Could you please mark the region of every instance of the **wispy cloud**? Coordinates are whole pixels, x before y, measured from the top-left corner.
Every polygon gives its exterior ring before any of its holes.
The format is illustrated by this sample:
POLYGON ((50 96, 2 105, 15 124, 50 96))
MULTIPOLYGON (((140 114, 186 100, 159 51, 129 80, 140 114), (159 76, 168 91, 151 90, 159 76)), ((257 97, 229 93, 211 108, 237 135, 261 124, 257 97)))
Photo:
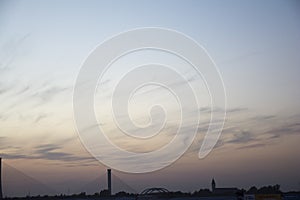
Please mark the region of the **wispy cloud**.
POLYGON ((261 121, 259 120, 266 120, 273 119, 277 116, 273 115, 257 115, 259 116, 255 116, 250 119, 255 120, 261 121))
POLYGON ((14 87, 10 84, 6 84, 2 82, 0 82, 0 95, 3 95, 8 92, 12 90, 11 89, 14 87))
POLYGON ((0 74, 12 68, 12 64, 16 59, 19 54, 19 49, 22 44, 26 39, 30 37, 30 33, 29 33, 17 38, 11 38, 4 43, 0 45, 0 74))
POLYGON ((236 148, 239 149, 245 149, 258 148, 266 146, 266 144, 262 143, 258 143, 256 144, 244 145, 240 147, 236 148))
POLYGON ((24 151, 19 150, 14 153, 9 154, 5 153, 1 153, 0 156, 6 159, 36 159, 49 160, 65 162, 73 162, 78 161, 82 162, 87 161, 94 161, 94 159, 90 156, 81 156, 70 153, 63 151, 61 146, 60 145, 52 144, 47 144, 43 145, 40 145, 33 148, 32 149, 31 153, 25 154, 24 151))
MULTIPOLYGON (((229 113, 236 113, 246 111, 248 110, 248 108, 240 107, 231 108, 227 108, 226 110, 222 108, 218 107, 214 107, 213 109, 214 113, 224 112, 229 113)), ((203 108, 202 106, 199 110, 201 114, 201 112, 204 113, 211 113, 212 111, 212 107, 205 106, 203 108)))
POLYGON ((0 83, 0 95, 1 93, 0 100, 4 103, 0 107, 2 111, 1 116, 6 117, 1 119, 3 120, 9 118, 10 116, 14 116, 20 112, 23 117, 18 118, 21 120, 25 120, 28 121, 28 119, 32 119, 33 122, 36 123, 49 116, 49 114, 41 110, 40 106, 45 106, 51 104, 57 100, 61 101, 61 105, 67 103, 66 98, 59 98, 62 97, 71 97, 71 91, 72 91, 71 87, 65 86, 53 85, 48 82, 42 85, 31 85, 29 84, 25 86, 21 86, 15 85, 11 86, 5 85, 0 83), (25 107, 32 109, 30 112, 24 111, 25 107), (4 95, 5 92, 9 95, 4 95))
POLYGON ((241 133, 235 134, 234 134, 233 138, 226 142, 229 143, 239 143, 237 144, 243 143, 247 143, 252 141, 256 141, 254 134, 250 132, 246 131, 242 131, 241 133))
POLYGON ((50 101, 56 96, 70 89, 70 87, 51 86, 51 87, 46 88, 34 93, 31 97, 36 98, 40 101, 41 104, 46 103, 50 101))
MULTIPOLYGON (((300 128, 299 117, 285 118, 284 117, 280 118, 274 115, 259 115, 255 116, 251 116, 243 120, 243 122, 236 123, 235 119, 231 118, 227 120, 226 124, 220 139, 215 147, 217 149, 228 148, 241 150, 255 148, 260 148, 270 144, 274 144, 273 140, 277 140, 285 136, 300 134, 300 128), (265 125, 265 127, 260 127, 257 123, 265 125)), ((94 165, 94 159, 89 156, 81 156, 65 150, 63 147, 66 143, 62 142, 57 144, 50 143, 34 146, 30 155, 26 154, 22 150, 15 147, 12 151, 0 154, 7 159, 37 159, 57 161, 70 166, 76 165, 76 162, 80 162, 89 165, 89 164, 94 165)), ((201 125, 199 125, 197 138, 193 145, 189 150, 189 153, 195 153, 199 151, 199 148, 203 140, 204 132, 205 134, 210 121, 202 121, 201 125)), ((174 127, 170 126, 166 131, 165 129, 164 139, 168 140, 174 137, 175 125, 174 127)), ((248 112, 247 108, 231 108, 229 112, 243 114, 243 112, 248 112)), ((1 136, 0 141, 1 147, 8 149, 14 147, 5 146, 7 138, 1 136)), ((125 140, 121 143, 128 149, 132 149, 132 145, 131 140, 125 140)), ((136 150, 142 152, 148 149, 147 144, 143 146, 135 146, 136 150)), ((35 118, 36 123, 48 116, 42 113, 35 118)), ((187 126, 182 128, 187 134, 191 127, 187 126)), ((115 156, 110 154, 108 148, 106 156, 115 156)), ((94 126, 98 126, 103 124, 100 124, 94 126)), ((92 126, 88 128, 95 128, 92 126)), ((123 139, 117 138, 121 141, 123 139)))
POLYGON ((48 117, 48 115, 43 113, 44 114, 39 114, 34 121, 34 123, 38 123, 39 122, 43 119, 48 117))

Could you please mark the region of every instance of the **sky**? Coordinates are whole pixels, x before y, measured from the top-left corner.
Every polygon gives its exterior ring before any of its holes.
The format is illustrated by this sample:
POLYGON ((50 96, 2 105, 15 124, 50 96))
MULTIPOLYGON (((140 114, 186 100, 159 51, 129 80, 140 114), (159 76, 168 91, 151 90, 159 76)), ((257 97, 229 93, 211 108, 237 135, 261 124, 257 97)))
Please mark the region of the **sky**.
MULTIPOLYGON (((120 136, 114 123, 106 114, 110 112, 107 97, 112 95, 112 88, 130 67, 154 60, 158 62, 166 62, 182 72, 196 89, 196 96, 201 99, 201 104, 197 108, 202 116, 194 142, 184 155, 172 165, 158 171, 142 174, 134 174, 112 171, 119 177, 138 192, 150 186, 161 186, 173 190, 193 191, 202 188, 209 188, 211 180, 214 176, 218 187, 234 186, 246 189, 253 185, 280 184, 283 190, 300 190, 300 178, 298 169, 300 168, 299 146, 300 136, 300 77, 300 6, 299 2, 290 0, 260 1, 173 1, 169 0, 161 1, 70 1, 0 0, 0 156, 4 159, 3 180, 4 194, 10 196, 21 195, 25 192, 11 189, 20 177, 6 171, 16 170, 41 182, 59 193, 76 192, 99 176, 103 177, 107 167, 96 160, 84 147, 77 132, 73 108, 73 93, 75 82, 84 61, 95 47, 114 35, 128 30, 145 27, 157 27, 175 30, 189 36, 204 47, 217 66, 224 82, 227 98, 227 114, 223 131, 217 145, 209 155, 203 159, 198 159, 198 152, 210 114, 208 110, 209 96, 201 77, 193 77, 186 63, 171 55, 149 51, 137 52, 121 59, 113 65, 104 77, 104 81, 99 83, 95 96, 95 111, 97 118, 103 120, 97 125, 108 132, 108 137, 124 149, 136 152, 145 152, 154 150, 166 144, 173 136, 175 126, 180 120, 179 115, 173 114, 178 111, 176 99, 169 93, 156 86, 146 87, 139 91, 129 106, 132 111, 131 116, 137 124, 148 125, 151 120, 144 109, 158 102, 171 113, 161 117, 161 110, 153 110, 154 122, 159 124, 167 116, 166 128, 159 137, 155 136, 149 141, 145 140, 139 141, 120 136)), ((184 84, 163 70, 159 73, 166 76, 167 83, 172 84, 179 91, 183 91, 184 84)), ((132 129, 126 127, 135 134, 142 134, 139 128, 132 129)), ((119 93, 118 101, 126 96, 119 93)), ((190 114, 187 122, 194 122, 190 114)), ((100 182, 105 188, 105 178, 100 182)), ((149 76, 149 80, 159 76, 149 76)), ((223 107, 215 112, 223 112, 223 107)), ((108 149, 103 153, 110 155, 108 149)), ((187 132, 191 126, 185 126, 187 132)), ((190 111, 188 106, 182 108, 190 111)), ((150 128, 156 130, 158 125, 150 128)), ((32 194, 36 188, 32 186, 32 194)))

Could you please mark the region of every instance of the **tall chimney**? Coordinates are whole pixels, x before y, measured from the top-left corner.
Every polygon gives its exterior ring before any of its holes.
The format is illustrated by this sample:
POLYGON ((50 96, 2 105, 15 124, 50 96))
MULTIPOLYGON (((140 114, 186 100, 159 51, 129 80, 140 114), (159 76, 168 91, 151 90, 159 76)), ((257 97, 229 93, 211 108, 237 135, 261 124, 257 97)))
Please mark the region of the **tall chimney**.
POLYGON ((3 197, 2 190, 2 159, 0 156, 0 199, 4 198, 3 197))
POLYGON ((112 192, 111 183, 111 169, 107 169, 107 177, 108 191, 108 192, 111 197, 112 192))

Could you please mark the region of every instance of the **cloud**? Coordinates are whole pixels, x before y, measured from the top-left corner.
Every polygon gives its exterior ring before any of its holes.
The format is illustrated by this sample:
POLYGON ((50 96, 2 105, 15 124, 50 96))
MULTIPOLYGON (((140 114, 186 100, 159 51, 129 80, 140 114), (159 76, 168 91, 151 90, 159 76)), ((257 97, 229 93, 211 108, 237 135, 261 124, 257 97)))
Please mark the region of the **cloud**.
POLYGON ((7 137, 1 136, 0 137, 0 150, 1 148, 4 144, 6 141, 7 137))
POLYGON ((7 118, 7 116, 3 114, 0 114, 0 121, 5 121, 7 118))
MULTIPOLYGON (((247 108, 242 107, 228 108, 225 110, 222 108, 218 107, 214 107, 214 113, 222 113, 220 112, 224 113, 222 112, 231 113, 236 113, 244 111, 246 111, 249 109, 247 108)), ((212 111, 212 107, 206 106, 205 107, 201 107, 199 110, 201 114, 201 112, 204 113, 211 113, 212 111)))
POLYGON ((243 143, 247 143, 252 141, 256 141, 255 135, 252 133, 248 131, 242 131, 242 132, 238 134, 234 134, 234 138, 226 142, 229 143, 239 143, 237 144, 243 143))
POLYGON ((247 149, 254 148, 258 148, 266 146, 266 144, 262 143, 259 143, 255 144, 246 145, 236 148, 239 149, 247 149))
MULTIPOLYGON (((15 145, 11 145, 13 144, 12 140, 8 137, 4 136, 0 136, 0 150, 1 152, 6 151, 12 152, 17 151, 19 151, 21 148, 15 145)), ((5 155, 0 153, 0 158, 2 154, 3 155, 5 155)))
POLYGON ((14 94, 17 95, 17 96, 22 94, 30 90, 30 86, 28 85, 24 87, 23 87, 18 91, 14 94))
POLYGON ((105 86, 111 82, 111 79, 105 79, 107 80, 103 80, 103 81, 99 83, 99 86, 105 86))
POLYGON ((264 132, 263 134, 270 135, 271 135, 271 138, 279 138, 284 136, 293 135, 299 135, 300 133, 300 123, 296 122, 290 123, 292 122, 287 122, 289 123, 281 124, 280 126, 272 128, 264 132))
MULTIPOLYGON (((264 146, 273 144, 272 140, 277 140, 284 136, 300 134, 300 128, 299 117, 294 117, 290 118, 284 117, 281 118, 274 115, 258 115, 243 119, 229 118, 221 136, 215 148, 220 149, 224 147, 234 149, 238 149, 240 150, 254 148, 259 148, 264 146)), ((63 148, 66 144, 63 140, 58 144, 51 144, 47 143, 42 145, 38 145, 33 148, 31 154, 25 154, 22 148, 13 147, 6 145, 4 149, 13 149, 11 152, 7 151, 0 155, 7 159, 38 159, 58 161, 64 165, 73 166, 78 166, 78 164, 93 165, 95 164, 94 159, 90 156, 81 156, 67 151, 63 148)), ((205 134, 210 121, 203 121, 199 124, 198 135, 192 146, 187 153, 197 153, 203 141, 204 132, 205 134)), ((231 108, 229 112, 234 113, 243 114, 244 111, 248 111, 248 108, 239 107, 231 108)), ((167 137, 163 139, 169 139, 174 137, 174 127, 170 126, 168 130, 165 130, 167 137)), ((0 137, 0 145, 2 149, 5 143, 12 144, 11 142, 7 142, 5 137, 0 137)), ((131 140, 127 140, 123 143, 129 150, 132 146, 131 140)), ((45 114, 41 114, 36 117, 35 122, 38 122, 46 117, 45 114)), ((139 151, 147 150, 147 146, 140 146, 139 151)), ((110 154, 109 149, 108 149, 104 156, 115 156, 110 154)), ((185 133, 189 132, 190 126, 187 125, 185 133)), ((201 111, 206 111, 208 107, 203 107, 201 111)), ((88 128, 94 128, 94 126, 100 126, 104 124, 98 124, 88 128)), ((218 108, 218 111, 223 111, 222 109, 218 108)))
MULTIPOLYGON (((4 103, 0 106, 2 111, 1 115, 6 117, 4 118, 0 118, 0 120, 4 120, 18 113, 22 113, 23 116, 27 115, 31 115, 31 116, 27 116, 22 119, 26 120, 32 118, 33 122, 36 123, 43 119, 47 117, 45 113, 40 114, 36 117, 32 116, 29 112, 32 112, 31 108, 36 110, 38 106, 44 105, 48 103, 51 103, 59 97, 69 95, 69 94, 65 92, 71 92, 71 86, 65 86, 53 85, 49 82, 45 82, 41 85, 39 84, 33 85, 27 84, 29 85, 22 85, 14 84, 16 85, 8 84, 4 84, 0 82, 0 100, 4 103), (31 109, 25 111, 23 110, 24 106, 31 109), (9 95, 2 95, 8 93, 9 91, 9 95)), ((65 98, 63 100, 61 97, 60 101, 62 101, 61 104, 66 103, 65 98)))
POLYGON ((14 87, 11 85, 5 84, 0 82, 0 95, 2 95, 10 91, 12 91, 10 90, 14 87))
POLYGON ((238 112, 247 111, 248 109, 249 108, 239 107, 235 107, 237 108, 232 108, 226 109, 226 113, 234 113, 238 112))
POLYGON ((48 117, 48 115, 46 114, 42 114, 38 115, 34 121, 34 123, 38 123, 39 122, 43 119, 48 117))
POLYGON ((81 161, 87 159, 86 157, 78 157, 69 153, 62 152, 60 146, 52 144, 46 144, 48 145, 43 145, 35 147, 33 151, 33 157, 36 159, 56 160, 65 161, 76 161, 80 160, 81 161))
MULTIPOLYGON (((269 145, 275 144, 272 140, 279 140, 283 137, 287 137, 291 135, 295 135, 300 134, 300 129, 299 116, 289 117, 279 117, 275 115, 260 115, 249 118, 245 118, 240 121, 240 118, 230 118, 226 120, 225 126, 219 139, 214 149, 223 148, 240 149, 240 150, 244 149, 257 148, 269 145)), ((198 135, 193 145, 190 149, 189 152, 197 153, 199 151, 199 147, 203 141, 203 133, 206 133, 209 122, 207 122, 198 128, 198 135)), ((240 108, 238 109, 233 109, 232 112, 243 112, 249 109, 240 108)), ((206 107, 201 109, 206 110, 206 107)))
POLYGON ((46 103, 50 101, 56 96, 69 89, 71 88, 67 87, 53 86, 52 86, 53 87, 48 87, 48 88, 34 93, 31 97, 32 97, 36 98, 40 100, 40 103, 46 103))
POLYGON ((94 161, 94 159, 92 157, 88 156, 80 156, 62 151, 62 147, 60 145, 52 144, 47 144, 43 145, 40 145, 35 147, 33 151, 33 158, 38 159, 52 160, 68 162, 69 161, 94 161))
POLYGON ((225 132, 229 135, 225 141, 225 143, 230 144, 242 145, 236 149, 246 149, 260 147, 264 146, 267 144, 273 144, 272 140, 278 140, 283 137, 287 137, 291 135, 300 135, 300 128, 299 117, 284 118, 280 119, 274 115, 262 115, 258 116, 249 118, 253 120, 251 124, 240 124, 240 126, 230 127, 230 129, 225 132), (250 130, 244 131, 238 130, 241 128, 250 125, 250 130), (264 127, 261 127, 260 123, 264 125, 264 127))
POLYGON ((266 120, 273 119, 277 116, 273 115, 260 115, 250 118, 253 120, 259 120, 257 121, 266 120))
POLYGON ((230 64, 231 65, 233 63, 238 63, 242 61, 247 60, 250 58, 255 57, 261 54, 262 53, 264 52, 258 51, 250 51, 252 52, 247 52, 243 54, 238 55, 228 60, 224 61, 218 64, 226 65, 230 64))
POLYGON ((27 154, 25 152, 23 148, 19 147, 14 147, 7 145, 8 139, 7 137, 0 137, 0 149, 6 151, 6 153, 0 153, 0 157, 2 157, 5 159, 39 159, 44 160, 59 161, 70 164, 74 161, 74 164, 83 162, 88 165, 89 163, 94 161, 95 159, 93 157, 89 156, 82 156, 67 152, 64 150, 62 144, 48 144, 38 145, 32 148, 31 152, 27 154))
MULTIPOLYGON (((239 114, 236 116, 245 116, 242 118, 228 118, 224 128, 220 137, 214 149, 228 148, 229 149, 236 149, 243 150, 241 149, 259 148, 268 145, 268 146, 274 144, 274 140, 278 140, 282 137, 286 137, 292 135, 300 134, 300 128, 299 117, 294 117, 290 119, 289 117, 280 117, 276 115, 260 115, 248 117, 243 115, 250 110, 246 108, 240 107, 235 108, 231 108, 229 112, 239 114)), ((198 133, 196 137, 194 142, 188 151, 188 153, 197 153, 203 141, 204 134, 205 134, 209 125, 209 120, 207 121, 203 121, 199 124, 198 133)), ((176 133, 175 125, 174 127, 169 127, 169 129, 164 129, 164 135, 163 139, 168 140, 172 139, 176 133)), ((128 139, 122 143, 127 149, 131 149, 132 145, 128 139)), ((147 149, 147 144, 144 146, 140 146, 138 151, 143 152, 147 149)), ((184 134, 189 132, 192 127, 188 126, 182 128, 186 129, 184 134)), ((206 111, 208 107, 203 107, 202 110, 206 111)), ((185 139, 183 136, 183 140, 185 139)), ((221 109, 218 110, 222 111, 221 109)))
POLYGON ((12 64, 15 60, 16 58, 19 54, 19 49, 22 44, 30 35, 30 33, 28 33, 18 38, 12 38, 7 40, 6 43, 5 43, 0 46, 0 73, 1 71, 0 75, 11 68, 12 68, 12 64))

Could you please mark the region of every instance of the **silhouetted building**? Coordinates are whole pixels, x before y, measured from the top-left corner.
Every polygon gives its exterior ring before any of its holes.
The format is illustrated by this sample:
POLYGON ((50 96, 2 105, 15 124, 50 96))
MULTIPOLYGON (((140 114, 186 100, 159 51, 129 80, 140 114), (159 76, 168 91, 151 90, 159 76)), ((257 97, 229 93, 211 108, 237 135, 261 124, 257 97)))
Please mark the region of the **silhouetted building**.
POLYGON ((218 188, 216 187, 216 183, 214 179, 212 179, 212 184, 211 182, 212 190, 212 194, 218 196, 237 196, 238 189, 233 187, 229 188, 218 188))
POLYGON ((244 200, 281 200, 281 195, 279 194, 245 194, 244 196, 244 200))
POLYGON ((282 199, 285 200, 299 200, 300 198, 300 191, 298 192, 287 192, 282 194, 282 199))
POLYGON ((108 191, 109 196, 111 196, 112 192, 111 179, 111 169, 107 169, 107 177, 108 191))
POLYGON ((271 200, 269 199, 275 200, 279 200, 283 199, 281 197, 280 185, 276 184, 278 185, 270 186, 265 186, 261 188, 257 189, 256 187, 251 187, 244 195, 244 200, 271 200))
POLYGON ((0 156, 0 199, 4 198, 3 197, 2 190, 2 159, 0 156))

